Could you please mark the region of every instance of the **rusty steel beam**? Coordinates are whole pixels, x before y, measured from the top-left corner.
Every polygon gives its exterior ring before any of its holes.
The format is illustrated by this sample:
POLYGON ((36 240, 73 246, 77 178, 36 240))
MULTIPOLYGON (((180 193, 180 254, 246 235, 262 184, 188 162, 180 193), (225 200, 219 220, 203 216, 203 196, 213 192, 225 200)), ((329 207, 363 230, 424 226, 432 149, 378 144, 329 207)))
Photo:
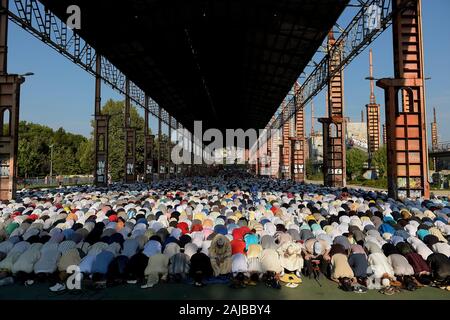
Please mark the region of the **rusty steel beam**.
POLYGON ((368 137, 369 168, 372 168, 372 160, 375 153, 379 150, 380 146, 380 105, 376 102, 374 77, 373 68, 373 52, 370 48, 369 57, 369 68, 370 74, 369 78, 370 82, 370 102, 366 105, 367 121, 367 139, 368 137))
POLYGON ((147 97, 146 100, 145 116, 144 135, 144 182, 148 183, 152 181, 153 177, 153 159, 154 139, 154 135, 150 135, 149 124, 149 120, 150 115, 149 108, 149 97, 147 97))
POLYGON ((270 178, 271 178, 273 174, 272 171, 272 146, 273 138, 269 131, 268 133, 269 135, 266 143, 267 151, 267 156, 268 162, 266 165, 268 168, 268 172, 267 173, 270 178))
POLYGON ((16 195, 18 168, 17 156, 18 152, 19 116, 20 104, 20 88, 26 79, 17 75, 11 75, 7 73, 8 34, 8 0, 1 0, 1 4, 4 10, 0 11, 0 201, 6 201, 15 199, 16 195))
POLYGON ((426 105, 425 101, 423 40, 422 29, 421 0, 394 0, 393 5, 394 10, 399 7, 404 7, 402 11, 397 11, 393 20, 393 36, 395 79, 381 79, 376 84, 385 90, 385 94, 388 160, 388 195, 393 198, 413 197, 421 197, 430 198, 430 188, 428 180, 428 159, 426 121, 426 105))
MULTIPOLYGON (((280 172, 281 176, 281 179, 291 179, 291 143, 290 139, 291 123, 290 121, 286 121, 283 126, 282 134, 281 157, 281 168, 280 172)), ((285 104, 285 108, 283 109, 283 113, 287 115, 288 109, 288 104, 285 104)))
POLYGON ((167 169, 168 174, 168 178, 171 178, 174 173, 174 167, 171 160, 171 156, 172 138, 172 118, 170 115, 170 119, 168 127, 168 141, 166 145, 167 164, 168 170, 167 169))
POLYGON ((130 89, 130 81, 126 78, 125 83, 126 93, 124 119, 125 143, 125 183, 128 184, 136 183, 137 178, 136 173, 136 129, 131 127, 131 114, 130 116, 131 102, 129 97, 130 89))
MULTIPOLYGON (((299 183, 303 183, 305 180, 305 132, 304 121, 305 119, 304 108, 300 108, 297 112, 295 120, 295 137, 291 138, 291 164, 292 180, 299 183)), ((295 89, 295 105, 301 103, 303 96, 300 89, 300 86, 296 82, 295 89)))
MULTIPOLYGON (((106 187, 108 183, 109 163, 108 159, 109 143, 109 123, 110 115, 102 115, 101 108, 101 77, 97 75, 95 83, 95 132, 95 161, 94 184, 99 187, 106 187)), ((96 63, 96 68, 98 72, 101 70, 101 56, 97 56, 96 63)))
POLYGON ((0 74, 0 200, 5 201, 15 199, 16 195, 16 190, 18 170, 18 164, 17 160, 18 148, 19 121, 20 87, 24 82, 24 78, 17 75, 0 74), (4 123, 8 124, 5 127, 4 123))
POLYGON ((162 160, 162 110, 161 106, 158 106, 158 162, 157 172, 158 176, 158 180, 161 180, 162 174, 163 174, 162 169, 163 169, 162 160))
POLYGON ((341 63, 342 53, 339 49, 331 51, 335 46, 336 40, 331 30, 328 37, 328 50, 330 50, 328 65, 328 68, 333 75, 328 83, 328 97, 327 101, 328 111, 328 117, 319 119, 323 126, 323 162, 324 184, 330 187, 346 187, 346 156, 345 133, 344 104, 344 77, 342 68, 337 74, 335 71, 341 63))

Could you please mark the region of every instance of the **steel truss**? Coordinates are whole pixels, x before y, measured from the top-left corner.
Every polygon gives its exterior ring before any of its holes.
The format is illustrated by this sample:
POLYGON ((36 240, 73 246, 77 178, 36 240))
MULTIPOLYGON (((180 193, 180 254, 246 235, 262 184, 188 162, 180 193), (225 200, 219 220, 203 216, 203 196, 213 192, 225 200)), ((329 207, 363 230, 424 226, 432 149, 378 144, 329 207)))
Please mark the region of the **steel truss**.
MULTIPOLYGON (((96 50, 79 36, 75 31, 70 28, 50 11, 46 10, 44 6, 37 0, 13 0, 14 5, 10 5, 8 9, 9 20, 14 23, 64 56, 71 61, 85 70, 93 76, 98 76, 107 84, 122 95, 127 96, 126 87, 126 75, 108 60, 102 56, 101 63, 101 72, 99 75, 96 70, 96 60, 97 54, 96 50)), ((134 83, 130 81, 129 93, 128 96, 132 102, 145 110, 146 108, 146 93, 134 83)), ((169 113, 163 109, 162 114, 162 122, 169 125, 170 121, 169 113)), ((153 116, 158 117, 158 110, 151 108, 148 110, 153 116)), ((0 5, 0 11, 6 9, 0 5)), ((152 104, 158 104, 150 98, 152 104)))
MULTIPOLYGON (((317 65, 311 73, 306 79, 301 87, 304 97, 303 101, 292 110, 286 114, 282 114, 281 108, 275 113, 275 119, 271 120, 266 127, 267 130, 282 128, 285 122, 294 117, 298 110, 305 107, 311 100, 325 88, 330 80, 347 66, 388 28, 392 25, 393 17, 395 13, 392 9, 392 0, 366 0, 361 6, 361 8, 346 28, 341 33, 334 45, 330 48, 328 52, 318 64, 312 61, 310 65, 317 65), (372 28, 368 20, 368 16, 375 5, 380 9, 380 19, 376 22, 376 27, 372 28), (329 69, 328 58, 336 55, 339 50, 342 57, 340 63, 332 70, 329 69)), ((408 5, 405 2, 402 6, 397 7, 397 11, 402 9, 408 5)), ((323 47, 327 47, 325 39, 323 47)), ((292 96, 291 100, 295 99, 292 96)))

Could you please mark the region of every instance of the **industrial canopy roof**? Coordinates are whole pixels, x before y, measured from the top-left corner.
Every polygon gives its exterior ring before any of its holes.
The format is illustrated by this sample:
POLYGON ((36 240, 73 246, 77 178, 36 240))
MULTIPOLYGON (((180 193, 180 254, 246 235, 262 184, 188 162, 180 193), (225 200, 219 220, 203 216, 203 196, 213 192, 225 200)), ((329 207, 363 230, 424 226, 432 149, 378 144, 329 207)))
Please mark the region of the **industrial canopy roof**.
POLYGON ((121 0, 40 0, 47 8, 61 18, 66 17, 67 7, 74 4, 81 6, 82 24, 79 34, 101 54, 113 63, 137 85, 187 128, 192 128, 193 120, 203 120, 203 128, 264 128, 294 84, 350 0, 121 0))

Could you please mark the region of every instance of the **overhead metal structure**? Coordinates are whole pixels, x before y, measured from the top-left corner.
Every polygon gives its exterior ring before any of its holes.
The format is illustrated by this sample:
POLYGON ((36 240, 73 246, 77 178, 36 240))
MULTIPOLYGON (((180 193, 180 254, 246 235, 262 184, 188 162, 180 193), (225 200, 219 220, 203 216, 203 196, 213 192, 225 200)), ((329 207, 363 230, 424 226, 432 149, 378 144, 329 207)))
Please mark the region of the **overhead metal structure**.
MULTIPOLYGON (((361 8, 345 29, 341 31, 340 35, 334 44, 319 63, 311 62, 316 66, 303 83, 301 89, 304 95, 304 100, 291 113, 284 117, 278 112, 276 118, 270 121, 265 128, 268 130, 281 128, 283 124, 294 116, 298 109, 305 107, 311 100, 325 88, 333 77, 342 70, 383 33, 387 29, 391 26, 394 14, 403 9, 407 4, 408 0, 393 9, 392 4, 392 0, 368 0, 364 1, 359 1, 361 8), (340 51, 343 55, 338 65, 334 66, 333 70, 329 70, 329 57, 334 56, 336 51, 340 51)), ((323 43, 322 47, 327 47, 327 43, 323 43)))
MULTIPOLYGON (((101 119, 99 79, 103 80, 125 96, 126 169, 135 168, 135 148, 129 148, 136 140, 136 132, 132 138, 129 118, 131 101, 158 118, 158 138, 160 143, 156 173, 161 175, 171 171, 162 155, 162 123, 168 125, 170 132, 179 125, 192 131, 194 120, 202 120, 204 129, 253 128, 266 128, 271 142, 272 129, 282 130, 281 146, 266 144, 270 153, 280 151, 280 172, 284 178, 295 178, 292 162, 299 161, 291 142, 300 135, 301 113, 314 96, 328 85, 328 118, 321 120, 324 124, 326 184, 332 186, 345 186, 345 126, 342 75, 344 68, 385 30, 394 23, 395 79, 384 79, 376 84, 386 90, 386 119, 389 162, 389 192, 391 196, 429 196, 424 90, 420 0, 375 0, 357 1, 361 8, 346 29, 341 29, 340 36, 327 43, 326 54, 305 81, 291 98, 284 99, 327 35, 351 0, 231 0, 227 1, 137 0, 120 1, 116 0, 0 0, 0 58, 3 62, 0 78, 8 88, 12 85, 5 68, 7 40, 4 26, 8 18, 96 77, 96 101, 95 105, 97 165, 96 182, 100 184, 107 171, 102 170, 101 162, 107 155, 107 149, 100 155, 105 124, 101 119), (81 29, 70 30, 63 21, 68 18, 67 7, 78 5, 83 13, 81 29)), ((8 177, 2 180, 1 187, 14 195, 14 185, 17 136, 11 133, 5 144, 11 147, 0 151, 8 177)), ((14 132, 14 121, 18 122, 18 107, 4 97, 3 103, 13 115, 9 132, 14 132)), ((18 99, 19 77, 15 77, 11 98, 18 99)))
MULTIPOLYGON (((40 37, 45 33, 45 17, 43 25, 37 22, 34 14, 26 14, 26 3, 43 4, 56 17, 63 21, 68 17, 66 10, 69 5, 78 5, 82 13, 82 25, 71 42, 68 37, 63 44, 57 36, 52 38, 56 49, 61 49, 74 61, 82 60, 84 66, 94 74, 93 58, 98 51, 109 63, 103 62, 105 66, 117 67, 138 89, 139 93, 132 97, 139 106, 144 107, 145 93, 153 99, 192 132, 193 120, 202 120, 204 129, 213 128, 223 129, 234 128, 263 128, 288 92, 350 0, 230 0, 226 1, 180 0, 129 0, 125 2, 116 0, 29 0, 15 0, 24 4, 21 15, 16 11, 13 19, 19 23, 26 22, 28 29, 40 37), (84 40, 88 44, 73 45, 84 40), (84 62, 88 56, 92 58, 84 62)), ((105 74, 106 78, 124 92, 124 78, 105 74)))
MULTIPOLYGON (((47 1, 49 2, 34 0, 10 0, 11 3, 6 11, 11 21, 27 31, 32 35, 46 44, 82 68, 95 77, 99 77, 107 84, 122 95, 126 95, 126 75, 105 57, 98 53, 96 49, 90 44, 85 41, 75 30, 68 27, 65 22, 52 11, 49 6, 44 5, 63 1, 47 1), (101 67, 100 72, 96 67, 97 55, 101 56, 101 67)), ((140 107, 145 109, 145 92, 132 81, 130 81, 130 86, 129 97, 133 103, 140 107)), ((154 110, 149 110, 152 115, 157 116, 154 110)), ((0 9, 5 9, 6 5, 2 5, 0 9)), ((72 6, 74 1, 70 1, 72 6)))

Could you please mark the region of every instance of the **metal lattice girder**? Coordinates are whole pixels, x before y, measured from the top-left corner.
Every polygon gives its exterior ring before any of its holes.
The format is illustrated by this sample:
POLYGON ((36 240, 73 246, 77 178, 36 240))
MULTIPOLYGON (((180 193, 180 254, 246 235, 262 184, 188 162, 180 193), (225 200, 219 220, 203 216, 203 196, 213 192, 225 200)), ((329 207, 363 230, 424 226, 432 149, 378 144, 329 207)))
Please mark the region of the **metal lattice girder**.
MULTIPOLYGON (((97 75, 95 64, 97 54, 96 50, 81 38, 75 31, 70 28, 50 11, 45 10, 44 6, 37 0, 13 0, 14 4, 8 8, 8 16, 11 21, 67 58, 85 70, 93 76, 97 75)), ((115 90, 124 95, 126 94, 125 81, 126 76, 106 58, 102 57, 101 79, 115 90)), ((130 97, 131 101, 145 110, 145 92, 132 82, 130 84, 130 97)), ((150 111, 154 116, 158 116, 157 112, 150 111)), ((167 118, 162 122, 169 124, 167 118)), ((5 6, 0 6, 0 9, 4 10, 5 6)))
MULTIPOLYGON (((301 108, 305 106, 318 94, 325 88, 332 77, 343 69, 355 58, 362 52, 386 30, 392 23, 392 19, 395 12, 392 7, 392 0, 366 0, 359 11, 346 28, 341 33, 335 44, 329 50, 329 54, 324 57, 319 63, 312 62, 316 67, 309 75, 301 87, 304 97, 303 102, 296 107, 301 108), (328 70, 328 56, 334 56, 337 50, 342 52, 342 58, 334 71, 328 70), (377 15, 374 24, 368 22, 373 14, 377 15)), ((282 127, 285 122, 278 109, 275 119, 269 122, 265 129, 278 129, 282 127)), ((293 117, 298 109, 284 117, 288 119, 293 117)), ((396 8, 396 11, 400 10, 407 4, 407 0, 401 6, 396 8)))
POLYGON ((177 120, 173 117, 171 115, 171 117, 170 121, 172 130, 176 130, 177 128, 177 120))
POLYGON ((405 9, 396 12, 393 22, 393 34, 395 78, 378 80, 377 85, 385 90, 386 119, 388 158, 388 182, 389 196, 393 198, 404 197, 421 197, 430 198, 430 188, 428 180, 428 159, 426 121, 426 110, 424 80, 424 63, 421 6, 421 0, 395 0, 393 4, 394 9, 401 7, 405 9))

